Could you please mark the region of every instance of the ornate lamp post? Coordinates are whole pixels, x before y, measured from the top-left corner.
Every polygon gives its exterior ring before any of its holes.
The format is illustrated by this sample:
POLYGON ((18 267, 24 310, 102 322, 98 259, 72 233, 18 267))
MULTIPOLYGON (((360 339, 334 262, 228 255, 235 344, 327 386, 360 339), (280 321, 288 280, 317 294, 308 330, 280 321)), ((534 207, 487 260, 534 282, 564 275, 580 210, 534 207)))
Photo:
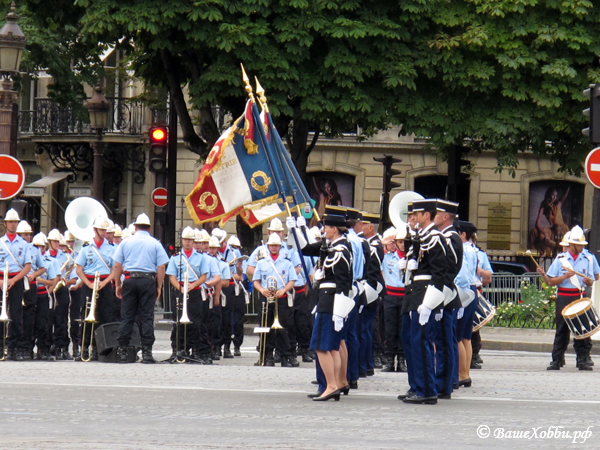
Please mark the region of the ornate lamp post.
POLYGON ((96 132, 96 141, 92 144, 94 160, 93 173, 93 197, 101 202, 103 194, 102 190, 103 146, 101 141, 103 131, 107 129, 108 113, 110 105, 106 98, 102 92, 102 88, 98 85, 94 90, 92 97, 84 104, 90 115, 90 128, 96 132))

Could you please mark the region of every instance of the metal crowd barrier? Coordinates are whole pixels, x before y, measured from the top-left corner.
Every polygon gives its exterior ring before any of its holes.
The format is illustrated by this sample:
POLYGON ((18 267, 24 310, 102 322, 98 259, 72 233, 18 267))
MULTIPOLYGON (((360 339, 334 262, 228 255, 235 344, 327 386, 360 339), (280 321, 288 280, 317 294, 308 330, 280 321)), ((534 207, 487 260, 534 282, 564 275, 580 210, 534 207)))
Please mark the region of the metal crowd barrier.
POLYGON ((517 275, 506 273, 496 273, 492 274, 492 282, 487 286, 483 287, 483 295, 496 307, 505 302, 509 302, 518 303, 521 299, 521 289, 522 283, 534 284, 539 289, 541 289, 543 280, 540 274, 532 272, 521 275, 517 275))

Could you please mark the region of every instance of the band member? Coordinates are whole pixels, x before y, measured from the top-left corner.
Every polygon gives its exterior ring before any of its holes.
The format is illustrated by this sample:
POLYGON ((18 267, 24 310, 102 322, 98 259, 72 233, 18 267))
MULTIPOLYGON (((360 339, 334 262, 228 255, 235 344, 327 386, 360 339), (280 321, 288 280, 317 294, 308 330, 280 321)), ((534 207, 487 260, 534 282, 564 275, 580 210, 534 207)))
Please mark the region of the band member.
MULTIPOLYGON (((244 277, 243 261, 240 259, 241 255, 241 244, 237 236, 232 236, 227 240, 227 245, 236 256, 236 260, 235 264, 230 264, 230 271, 233 276, 232 278, 234 283, 233 290, 234 295, 231 304, 231 334, 234 347, 233 356, 241 356, 241 352, 240 348, 243 343, 244 335, 244 327, 246 308, 246 291, 243 285, 244 277)), ((230 258, 227 262, 231 262, 230 258)))
MULTIPOLYGON (((373 367, 380 370, 383 366, 381 357, 384 353, 383 343, 385 340, 384 308, 383 303, 384 291, 382 291, 376 301, 376 310, 373 321, 371 333, 373 342, 372 350, 373 356, 373 367)), ((383 261, 385 252, 381 240, 381 236, 376 232, 380 221, 379 214, 363 213, 363 236, 376 252, 371 254, 377 258, 376 262, 380 268, 383 261)))
POLYGON ((115 224, 115 229, 113 239, 113 243, 115 247, 119 245, 122 241, 122 228, 117 224, 115 224))
MULTIPOLYGON (((493 269, 489 261, 487 254, 477 246, 477 237, 475 232, 472 238, 472 244, 475 248, 478 260, 477 277, 478 275, 477 290, 481 296, 483 293, 483 286, 490 284, 492 280, 493 269)), ((470 365, 470 369, 481 369, 483 361, 480 356, 479 353, 482 347, 480 330, 478 330, 473 332, 471 342, 473 353, 470 365)))
POLYGON ((458 203, 438 199, 436 203, 436 215, 434 219, 437 228, 442 234, 446 242, 447 251, 446 256, 447 267, 444 288, 445 296, 443 310, 439 313, 441 317, 435 323, 435 335, 436 379, 439 399, 450 399, 453 391, 459 358, 458 353, 458 343, 456 331, 457 327, 457 312, 462 306, 460 298, 456 293, 455 279, 461 268, 463 257, 463 243, 454 225, 458 209, 458 203))
POLYGON ((407 289, 404 307, 405 311, 410 313, 410 337, 411 357, 406 363, 412 366, 416 390, 414 394, 404 398, 402 402, 421 404, 437 404, 437 389, 435 375, 433 347, 435 314, 443 305, 446 262, 446 249, 445 240, 441 234, 435 227, 436 204, 435 200, 427 199, 413 202, 413 208, 419 227, 419 250, 417 262, 418 266, 414 272, 412 285, 407 289))
POLYGON ((33 359, 35 312, 37 300, 37 286, 36 279, 46 271, 40 250, 32 244, 32 228, 26 221, 22 220, 17 227, 17 233, 30 245, 31 263, 31 271, 27 274, 27 278, 30 288, 24 292, 23 299, 23 339, 19 347, 21 350, 21 354, 24 360, 29 360, 33 359))
POLYGON ((169 277, 170 282, 183 303, 184 288, 186 276, 188 280, 188 292, 187 305, 182 303, 181 309, 177 308, 177 320, 174 324, 171 335, 171 343, 173 351, 172 360, 175 361, 179 356, 188 356, 188 348, 192 349, 191 357, 193 362, 198 362, 204 364, 210 364, 208 360, 210 353, 210 345, 207 334, 199 331, 202 325, 202 316, 201 305, 202 301, 201 286, 206 280, 208 271, 208 263, 202 255, 193 249, 194 233, 191 227, 186 227, 182 232, 181 238, 182 244, 182 252, 172 256, 167 267, 166 273, 169 277), (185 310, 191 323, 182 327, 180 323, 185 308, 185 310))
MULTIPOLYGON (((69 334, 73 348, 73 360, 80 360, 81 356, 80 352, 81 344, 81 331, 82 317, 85 311, 85 300, 81 294, 81 282, 75 270, 71 270, 66 284, 69 289, 70 300, 69 315, 70 320, 69 327, 69 334)), ((65 246, 61 244, 60 249, 70 256, 71 260, 76 261, 78 254, 74 249, 75 237, 68 230, 63 234, 65 246)))
POLYGON ((471 341, 474 316, 477 309, 478 302, 476 285, 478 280, 477 275, 478 260, 475 249, 471 243, 471 237, 476 232, 476 228, 471 222, 465 221, 457 221, 459 234, 463 243, 463 253, 462 264, 458 273, 455 279, 455 284, 457 288, 461 302, 461 306, 457 312, 458 372, 454 377, 459 386, 470 387, 472 383, 470 376, 470 365, 472 357, 472 348, 471 341))
MULTIPOLYGON (((22 304, 25 285, 23 280, 31 270, 31 257, 29 244, 16 233, 18 225, 20 220, 18 214, 14 209, 9 209, 6 214, 4 219, 6 230, 6 234, 0 238, 0 291, 2 290, 5 274, 7 278, 7 286, 8 292, 7 297, 8 315, 11 322, 9 329, 7 343, 8 347, 7 360, 24 360, 23 352, 19 347, 23 340, 22 317, 22 304)), ((7 322, 4 320, 2 329, 5 334, 7 322)), ((2 347, 2 355, 6 349, 2 347)))
POLYGON ((381 267, 385 282, 385 294, 383 299, 386 337, 385 338, 385 355, 387 362, 381 372, 406 372, 406 365, 404 352, 401 340, 402 320, 402 310, 405 294, 405 286, 402 277, 403 272, 406 266, 406 259, 404 249, 404 240, 406 236, 406 229, 401 229, 396 231, 395 236, 386 239, 385 242, 389 241, 386 246, 387 252, 384 257, 381 267), (397 369, 395 362, 397 357, 397 369))
POLYGON ((309 244, 303 248, 303 253, 309 256, 319 256, 319 261, 315 271, 314 278, 318 285, 318 300, 312 334, 310 348, 316 351, 317 359, 317 372, 322 371, 325 381, 321 380, 318 373, 319 386, 317 393, 307 396, 315 401, 339 400, 341 393, 348 394, 350 388, 347 378, 347 372, 342 365, 340 350, 345 317, 354 306, 354 300, 348 297, 352 289, 352 258, 344 235, 347 230, 347 224, 346 217, 342 215, 326 214, 322 219, 324 224, 323 231, 324 235, 321 243, 309 244))
POLYGON ((219 251, 221 244, 217 236, 211 236, 208 243, 208 253, 213 261, 218 267, 220 277, 218 282, 213 286, 214 290, 213 299, 213 306, 209 313, 210 330, 212 354, 211 358, 218 361, 222 355, 221 351, 222 345, 222 335, 221 330, 222 316, 221 312, 223 299, 226 303, 226 298, 222 293, 222 289, 229 286, 231 275, 228 263, 221 258, 219 251))
POLYGON ((149 234, 150 220, 146 214, 141 213, 134 222, 135 234, 121 243, 113 256, 114 264, 114 272, 113 276, 116 281, 116 296, 122 299, 121 323, 118 336, 120 363, 128 363, 127 348, 130 342, 133 325, 138 315, 138 320, 141 325, 142 363, 156 363, 152 355, 152 347, 155 341, 154 328, 154 309, 155 301, 160 298, 167 263, 169 259, 162 245, 149 234), (121 283, 121 274, 125 275, 125 280, 121 283))
MULTIPOLYGON (((99 275, 98 297, 95 302, 95 309, 93 313, 96 321, 96 327, 111 322, 115 316, 114 291, 112 286, 113 272, 113 261, 114 247, 110 245, 106 237, 106 233, 109 226, 108 220, 103 217, 97 217, 93 223, 94 238, 90 244, 82 248, 76 260, 76 272, 82 283, 81 296, 87 304, 91 305, 93 300, 93 291, 96 273, 99 275)), ((98 353, 95 339, 93 343, 90 356, 89 349, 91 337, 91 326, 86 326, 86 335, 81 337, 81 347, 84 353, 79 355, 79 359, 98 361, 98 353)), ((86 320, 84 316, 86 307, 82 314, 82 319, 86 320)), ((74 359, 76 354, 74 347, 74 359)))
POLYGON ((290 360, 291 354, 291 349, 288 336, 284 329, 274 329, 273 325, 276 310, 282 324, 290 323, 289 316, 292 310, 288 306, 288 292, 291 291, 298 277, 291 261, 280 253, 282 242, 280 237, 276 234, 271 234, 267 243, 269 254, 258 260, 256 266, 253 277, 254 288, 261 294, 261 303, 267 302, 268 313, 267 324, 270 329, 266 341, 266 366, 274 366, 273 353, 276 348, 282 357, 281 367, 293 367, 290 360), (269 291, 270 279, 274 279, 275 292, 269 291), (267 299, 274 297, 274 302, 268 302, 267 299))
MULTIPOLYGON (((574 226, 567 241, 570 245, 568 251, 558 255, 546 274, 542 267, 538 267, 537 271, 543 276, 545 282, 550 286, 558 286, 555 318, 556 330, 552 354, 552 361, 546 370, 559 370, 564 364, 563 359, 570 340, 570 330, 562 315, 562 310, 570 303, 577 299, 582 298, 587 287, 591 287, 595 280, 599 279, 600 268, 594 255, 582 253, 587 242, 580 226, 574 226), (576 274, 575 272, 585 275, 584 277, 576 274)), ((593 370, 590 354, 592 344, 590 338, 584 339, 575 339, 573 345, 577 355, 577 366, 579 370, 593 370)))
POLYGON ((50 353, 50 348, 51 342, 48 336, 49 325, 48 324, 51 299, 49 294, 60 279, 60 267, 58 263, 55 259, 50 257, 47 251, 47 242, 44 233, 38 233, 33 239, 32 243, 40 252, 42 256, 42 263, 47 270, 36 279, 37 289, 37 293, 34 316, 34 344, 37 348, 37 360, 53 361, 54 359, 50 353))

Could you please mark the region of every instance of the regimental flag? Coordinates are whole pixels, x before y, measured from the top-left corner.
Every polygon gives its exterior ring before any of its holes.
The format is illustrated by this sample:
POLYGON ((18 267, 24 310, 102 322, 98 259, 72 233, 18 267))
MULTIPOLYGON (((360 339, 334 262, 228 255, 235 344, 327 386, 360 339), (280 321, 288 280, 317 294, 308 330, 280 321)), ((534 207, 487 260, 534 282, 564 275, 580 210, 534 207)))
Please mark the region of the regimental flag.
POLYGON ((265 139, 256 106, 249 101, 246 106, 244 115, 231 127, 223 133, 210 152, 191 192, 186 198, 186 203, 191 216, 197 224, 224 219, 242 211, 244 206, 251 205, 256 208, 272 203, 281 197, 278 180, 279 170, 274 170, 268 155, 271 151, 265 144, 265 139))

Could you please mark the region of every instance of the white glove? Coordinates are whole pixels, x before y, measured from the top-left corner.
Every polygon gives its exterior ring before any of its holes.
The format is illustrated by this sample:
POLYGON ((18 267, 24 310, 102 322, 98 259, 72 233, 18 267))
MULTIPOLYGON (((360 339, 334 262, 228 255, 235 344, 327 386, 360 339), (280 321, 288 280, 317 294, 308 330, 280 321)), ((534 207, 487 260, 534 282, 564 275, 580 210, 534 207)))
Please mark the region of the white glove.
POLYGON ((359 310, 359 314, 361 314, 364 307, 364 305, 360 305, 359 310))
POLYGON ((334 323, 334 328, 336 332, 338 332, 342 330, 344 322, 344 320, 341 316, 335 315, 334 316, 333 314, 332 319, 334 323))
POLYGON ((317 306, 316 304, 311 312, 311 316, 312 315, 316 314, 317 310, 317 306))
POLYGON ((409 271, 413 271, 417 269, 418 268, 418 264, 416 260, 412 259, 410 260, 409 260, 407 264, 407 268, 409 271))
POLYGON ((457 319, 462 319, 462 318, 464 314, 464 308, 462 307, 458 309, 457 315, 457 319))
POLYGON ((296 228, 296 219, 293 217, 290 216, 286 218, 286 225, 288 229, 296 228))
POLYGON ((297 217, 296 222, 297 227, 301 227, 306 226, 306 219, 303 217, 305 216, 299 215, 301 216, 297 217))
POLYGON ((401 258, 399 262, 399 268, 400 270, 404 270, 406 268, 407 262, 406 258, 401 258))
POLYGON ((417 311, 419 314, 419 324, 423 326, 424 325, 428 323, 432 310, 426 306, 422 304, 418 307, 417 311))
POLYGON ((443 316, 443 310, 444 309, 440 310, 440 312, 435 314, 435 321, 439 322, 440 321, 442 320, 443 316))

